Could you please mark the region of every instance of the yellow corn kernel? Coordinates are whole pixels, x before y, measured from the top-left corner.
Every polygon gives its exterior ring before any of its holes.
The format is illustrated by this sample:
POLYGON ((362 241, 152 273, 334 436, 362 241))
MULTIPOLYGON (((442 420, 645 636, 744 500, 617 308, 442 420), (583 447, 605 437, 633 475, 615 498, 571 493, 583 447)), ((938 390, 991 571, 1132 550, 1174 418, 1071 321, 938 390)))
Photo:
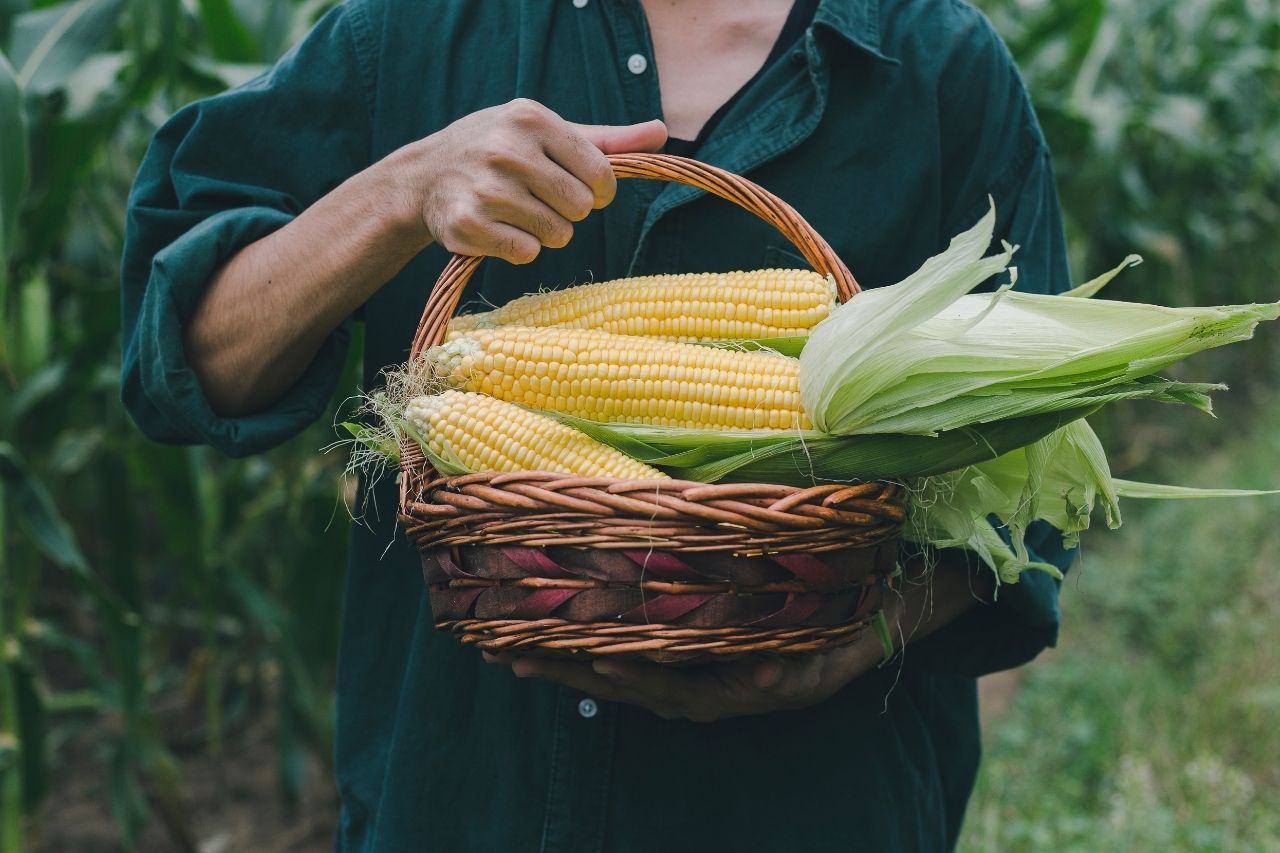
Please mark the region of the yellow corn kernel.
POLYGON ((449 337, 475 329, 512 326, 581 328, 686 342, 803 336, 828 315, 835 303, 834 280, 809 270, 769 269, 720 273, 687 273, 633 277, 526 295, 492 311, 456 317, 449 324, 449 337))
POLYGON ((433 454, 475 472, 542 471, 589 477, 612 477, 630 480, 667 479, 665 474, 553 419, 483 394, 447 391, 437 395, 414 397, 406 406, 405 417, 417 430, 433 454))
POLYGON ((456 389, 483 393, 531 408, 546 409, 600 422, 645 424, 673 428, 750 430, 812 428, 799 400, 799 360, 761 352, 744 352, 587 330, 551 328, 502 327, 474 330, 427 351, 425 358, 433 377, 456 389))

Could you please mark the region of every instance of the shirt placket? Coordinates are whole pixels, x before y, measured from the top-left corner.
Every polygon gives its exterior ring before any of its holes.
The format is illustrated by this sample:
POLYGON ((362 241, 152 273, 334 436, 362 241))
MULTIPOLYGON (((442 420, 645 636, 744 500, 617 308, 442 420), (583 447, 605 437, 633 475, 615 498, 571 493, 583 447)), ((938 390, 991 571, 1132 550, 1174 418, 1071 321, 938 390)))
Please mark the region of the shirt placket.
MULTIPOLYGON (((547 799, 540 853, 601 850, 604 842, 617 723, 617 706, 566 688, 557 689, 547 799)), ((620 92, 628 121, 641 121, 661 115, 661 98, 646 21, 638 2, 631 0, 564 0, 582 15, 601 15, 595 22, 585 19, 582 25, 585 80, 594 107, 620 92), (587 38, 597 23, 604 23, 608 38, 587 38)), ((618 200, 603 212, 614 219, 607 230, 609 242, 626 239, 625 255, 634 269, 643 253, 646 270, 672 265, 679 254, 679 236, 673 228, 662 230, 659 238, 650 240, 655 222, 666 212, 696 196, 696 191, 679 185, 632 180, 620 187, 618 200)), ((733 134, 708 149, 727 169, 744 170, 781 154, 806 137, 820 118, 821 109, 813 109, 813 97, 796 93, 771 108, 766 130, 750 145, 734 143, 748 134, 733 134)), ((811 38, 806 41, 807 59, 816 58, 811 38)), ((619 121, 613 115, 603 116, 595 108, 596 120, 619 121)), ((613 259, 618 255, 612 246, 606 254, 613 259)))
POLYGON ((616 728, 616 707, 571 689, 557 688, 548 795, 539 853, 587 853, 603 849, 616 728))
MULTIPOLYGON (((603 849, 616 735, 616 706, 574 690, 558 687, 551 737, 551 757, 540 853, 577 853, 603 849)), ((660 98, 645 21, 638 4, 629 0, 563 0, 579 17, 583 64, 583 80, 594 123, 642 122, 661 115, 660 98), (626 114, 616 112, 620 101, 626 114)), ((602 212, 606 222, 605 266, 617 275, 629 257, 647 208, 662 189, 656 182, 631 180, 620 185, 617 200, 602 212)))
MULTIPOLYGON (((755 90, 742 106, 754 105, 748 114, 742 109, 732 110, 711 134, 697 158, 737 174, 744 174, 790 151, 811 135, 821 120, 826 102, 829 73, 811 27, 802 41, 753 85, 755 90), (777 87, 789 77, 785 93, 765 103, 760 102, 761 87, 777 87)), ((687 185, 665 184, 649 203, 638 231, 627 275, 653 271, 676 271, 680 265, 680 236, 678 227, 662 227, 665 215, 699 197, 703 192, 687 185)))

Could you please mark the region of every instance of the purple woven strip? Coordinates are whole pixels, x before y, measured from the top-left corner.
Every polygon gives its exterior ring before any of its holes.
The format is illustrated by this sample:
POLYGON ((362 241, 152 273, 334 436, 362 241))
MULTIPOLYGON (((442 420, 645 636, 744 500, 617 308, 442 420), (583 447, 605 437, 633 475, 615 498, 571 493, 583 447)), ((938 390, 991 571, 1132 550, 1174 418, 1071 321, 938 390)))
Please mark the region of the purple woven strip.
POLYGON ((433 549, 433 555, 441 568, 450 578, 473 578, 478 576, 467 571, 459 565, 453 561, 452 556, 451 549, 447 548, 433 549))
POLYGON ((550 617, 556 609, 581 591, 576 589, 542 589, 534 592, 522 600, 506 614, 504 618, 535 620, 550 617))
POLYGON ((472 588, 468 589, 456 589, 436 590, 431 593, 431 598, 435 620, 453 620, 467 618, 472 615, 472 609, 474 604, 484 590, 483 588, 472 588))
POLYGON ((884 587, 880 585, 862 585, 860 595, 854 610, 855 616, 863 616, 880 606, 883 596, 884 587))
POLYGON ((626 556, 643 569, 647 573, 666 580, 694 580, 705 576, 674 555, 666 552, 633 549, 622 551, 626 556))
POLYGON ((851 586, 850 581, 834 569, 811 554, 802 553, 770 554, 770 559, 781 566, 814 589, 823 592, 834 592, 843 590, 851 586))
POLYGON ((502 547, 502 554, 518 566, 527 576, 534 577, 559 578, 575 578, 579 575, 566 569, 555 562, 540 548, 502 547))
POLYGON ((714 598, 715 594, 662 594, 644 603, 621 614, 618 618, 625 622, 650 623, 669 623, 674 622, 714 598))
POLYGON ((750 626, 771 628, 780 627, 788 627, 801 624, 815 613, 823 603, 823 596, 813 593, 794 595, 783 607, 774 613, 749 623, 750 626))

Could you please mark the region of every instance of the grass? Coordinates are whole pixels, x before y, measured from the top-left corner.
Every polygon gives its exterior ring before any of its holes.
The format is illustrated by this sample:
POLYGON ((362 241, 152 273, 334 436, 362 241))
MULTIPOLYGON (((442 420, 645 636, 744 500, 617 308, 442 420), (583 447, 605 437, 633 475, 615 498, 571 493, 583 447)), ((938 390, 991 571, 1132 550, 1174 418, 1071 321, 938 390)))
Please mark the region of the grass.
MULTIPOLYGON (((1027 671, 1019 697, 985 735, 985 759, 960 846, 963 851, 1280 851, 1280 608, 1280 495, 1266 498, 1222 501, 1125 502, 1126 525, 1115 533, 1097 532, 1086 538, 1084 556, 1063 586, 1064 629, 1060 645, 1027 671)), ((1280 487, 1280 397, 1260 409, 1215 423, 1219 436, 1244 423, 1251 428, 1206 455, 1172 454, 1146 472, 1151 478, 1195 486, 1280 487)))

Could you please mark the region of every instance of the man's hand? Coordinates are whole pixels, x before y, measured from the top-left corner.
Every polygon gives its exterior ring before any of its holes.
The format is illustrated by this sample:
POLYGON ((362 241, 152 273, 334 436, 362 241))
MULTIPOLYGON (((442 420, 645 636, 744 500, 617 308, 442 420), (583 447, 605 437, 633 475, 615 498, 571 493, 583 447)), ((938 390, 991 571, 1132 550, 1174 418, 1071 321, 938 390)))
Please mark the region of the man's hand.
POLYGON ((591 663, 484 655, 490 663, 509 663, 517 677, 540 677, 557 682, 601 699, 643 706, 666 719, 687 719, 697 722, 712 722, 724 718, 803 708, 828 698, 851 680, 872 668, 883 656, 883 647, 872 631, 866 631, 852 644, 825 652, 791 658, 749 662, 731 662, 684 668, 642 662, 601 659, 591 663))
POLYGON ((453 252, 500 257, 517 264, 531 261, 543 246, 564 247, 572 233, 572 223, 612 200, 616 184, 605 153, 655 150, 665 143, 666 130, 660 121, 617 127, 574 125, 534 102, 519 100, 463 117, 430 136, 407 145, 344 182, 283 227, 242 249, 214 276, 183 333, 187 357, 215 411, 227 417, 259 412, 278 400, 303 373, 328 335, 434 239, 453 252))
MULTIPOLYGON (((870 670, 883 659, 884 649, 875 632, 868 630, 847 646, 809 655, 683 668, 604 658, 590 663, 484 654, 489 663, 510 665, 516 677, 542 677, 602 699, 642 706, 667 719, 683 718, 699 722, 807 707, 827 699, 855 678, 870 670)), ((931 571, 915 563, 905 568, 899 583, 900 595, 886 595, 884 609, 895 647, 925 636, 953 620, 976 602, 989 600, 994 587, 991 571, 971 568, 966 559, 953 552, 942 552, 939 562, 931 571)))
POLYGON ((561 248, 571 240, 574 223, 613 200, 617 184, 605 153, 658 150, 666 141, 666 127, 658 120, 630 126, 589 126, 570 123, 535 101, 519 99, 466 116, 431 136, 402 148, 384 162, 400 176, 408 207, 437 243, 456 253, 499 257, 517 265, 532 261, 543 247, 561 248))

